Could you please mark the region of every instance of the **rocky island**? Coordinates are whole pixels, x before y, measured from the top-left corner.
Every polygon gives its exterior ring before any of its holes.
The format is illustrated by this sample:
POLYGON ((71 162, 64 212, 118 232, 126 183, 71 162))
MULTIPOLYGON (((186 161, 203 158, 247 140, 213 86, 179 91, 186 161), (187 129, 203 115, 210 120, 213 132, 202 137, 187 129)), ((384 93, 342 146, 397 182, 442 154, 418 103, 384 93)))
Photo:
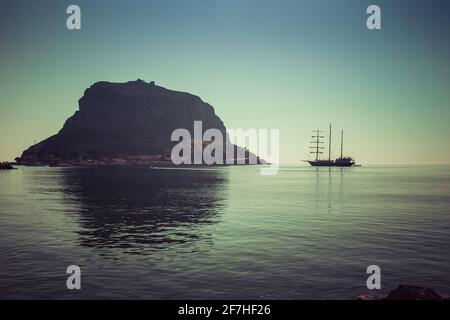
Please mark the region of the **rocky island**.
MULTIPOLYGON (((158 162, 171 162, 171 149, 176 143, 171 140, 171 133, 178 128, 184 128, 193 133, 194 121, 202 121, 203 129, 216 128, 226 136, 226 128, 222 121, 216 114, 212 106, 204 102, 197 96, 187 93, 170 90, 157 85, 153 82, 148 83, 140 79, 123 83, 97 82, 85 91, 79 102, 79 109, 74 115, 67 119, 62 129, 56 134, 28 148, 16 160, 17 164, 32 165, 87 164, 144 164, 158 162)), ((241 149, 237 145, 234 150, 241 149)), ((246 150, 246 156, 251 154, 246 150)), ((258 164, 263 161, 258 159, 258 164)))

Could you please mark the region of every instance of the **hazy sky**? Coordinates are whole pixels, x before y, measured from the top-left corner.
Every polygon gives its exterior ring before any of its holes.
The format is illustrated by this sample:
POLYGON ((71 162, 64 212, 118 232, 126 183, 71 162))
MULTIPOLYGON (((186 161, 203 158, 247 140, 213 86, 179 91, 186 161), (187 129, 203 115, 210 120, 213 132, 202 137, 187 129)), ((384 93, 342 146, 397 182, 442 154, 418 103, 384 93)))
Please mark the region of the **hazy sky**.
MULTIPOLYGON (((346 133, 345 151, 362 163, 450 163, 450 1, 372 0, 271 0, 134 0, 124 1, 102 0, 41 1, 1 0, 0 12, 0 160, 11 160, 32 144, 57 132, 78 107, 77 102, 87 87, 99 80, 119 82, 141 78, 174 90, 187 91, 197 95, 213 106, 228 128, 280 128, 281 162, 295 163, 307 157, 311 130, 318 128, 326 129, 331 120, 336 130, 343 128, 346 133), (379 4, 382 10, 382 31, 369 31, 366 27, 366 7, 371 4, 379 4), (66 27, 66 9, 69 4, 78 4, 82 11, 82 31, 69 31, 66 27)), ((336 134, 335 156, 339 148, 336 134)))

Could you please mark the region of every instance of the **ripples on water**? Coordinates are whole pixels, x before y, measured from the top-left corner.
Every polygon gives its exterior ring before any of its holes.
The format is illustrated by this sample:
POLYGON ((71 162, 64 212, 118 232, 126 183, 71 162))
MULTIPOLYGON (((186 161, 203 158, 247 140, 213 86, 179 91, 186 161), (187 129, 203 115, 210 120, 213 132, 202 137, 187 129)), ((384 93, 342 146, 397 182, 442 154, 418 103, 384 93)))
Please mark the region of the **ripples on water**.
POLYGON ((450 238, 450 166, 405 167, 371 167, 339 169, 317 169, 306 167, 285 167, 275 176, 260 176, 257 167, 231 167, 202 170, 161 170, 139 167, 22 168, 9 172, 0 172, 0 298, 203 298, 346 299, 365 292, 366 266, 377 263, 382 269, 382 294, 401 283, 416 283, 430 286, 444 293, 450 292, 449 252, 450 238), (82 268, 82 290, 74 292, 65 289, 66 267, 73 263, 82 268))

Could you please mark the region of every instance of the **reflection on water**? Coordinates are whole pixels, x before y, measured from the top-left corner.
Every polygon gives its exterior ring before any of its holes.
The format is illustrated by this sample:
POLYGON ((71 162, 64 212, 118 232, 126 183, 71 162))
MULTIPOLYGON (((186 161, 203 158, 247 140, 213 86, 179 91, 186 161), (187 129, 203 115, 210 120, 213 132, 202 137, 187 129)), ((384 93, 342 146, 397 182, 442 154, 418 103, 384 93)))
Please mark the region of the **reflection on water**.
POLYGON ((139 167, 90 167, 64 171, 62 179, 67 198, 79 205, 80 240, 83 246, 122 248, 127 252, 139 254, 144 249, 161 249, 176 243, 185 243, 206 235, 199 231, 202 225, 213 223, 219 219, 216 212, 223 206, 226 180, 226 173, 219 170, 198 170, 144 169, 139 167))
POLYGON ((366 292, 367 266, 375 264, 382 268, 382 295, 400 283, 414 283, 433 288, 444 295, 449 293, 450 197, 450 167, 387 166, 338 169, 316 169, 308 167, 282 167, 276 176, 259 176, 259 167, 233 166, 206 170, 166 170, 137 167, 22 168, 0 174, 0 298, 17 298, 214 299, 256 299, 260 298, 297 299, 347 299, 366 292), (65 269, 72 264, 80 265, 83 274, 82 291, 76 292, 67 290, 65 269))

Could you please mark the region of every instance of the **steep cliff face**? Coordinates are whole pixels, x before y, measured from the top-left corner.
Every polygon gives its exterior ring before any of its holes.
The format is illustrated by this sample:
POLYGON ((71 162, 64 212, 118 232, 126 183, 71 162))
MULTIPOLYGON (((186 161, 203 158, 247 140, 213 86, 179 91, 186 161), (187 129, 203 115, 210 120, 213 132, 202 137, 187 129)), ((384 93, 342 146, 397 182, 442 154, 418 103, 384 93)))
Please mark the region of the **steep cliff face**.
POLYGON ((194 134, 194 121, 202 121, 203 130, 214 128, 219 130, 225 135, 226 129, 220 118, 216 115, 212 106, 204 102, 198 97, 192 94, 174 91, 155 85, 154 82, 147 83, 141 80, 122 83, 97 82, 85 91, 84 95, 79 101, 79 110, 67 120, 59 133, 25 150, 18 160, 24 163, 41 162, 45 163, 58 162, 97 161, 102 159, 106 161, 119 158, 126 159, 136 158, 145 159, 163 159, 169 157, 171 149, 176 142, 171 142, 171 133, 178 128, 185 128, 194 134))

